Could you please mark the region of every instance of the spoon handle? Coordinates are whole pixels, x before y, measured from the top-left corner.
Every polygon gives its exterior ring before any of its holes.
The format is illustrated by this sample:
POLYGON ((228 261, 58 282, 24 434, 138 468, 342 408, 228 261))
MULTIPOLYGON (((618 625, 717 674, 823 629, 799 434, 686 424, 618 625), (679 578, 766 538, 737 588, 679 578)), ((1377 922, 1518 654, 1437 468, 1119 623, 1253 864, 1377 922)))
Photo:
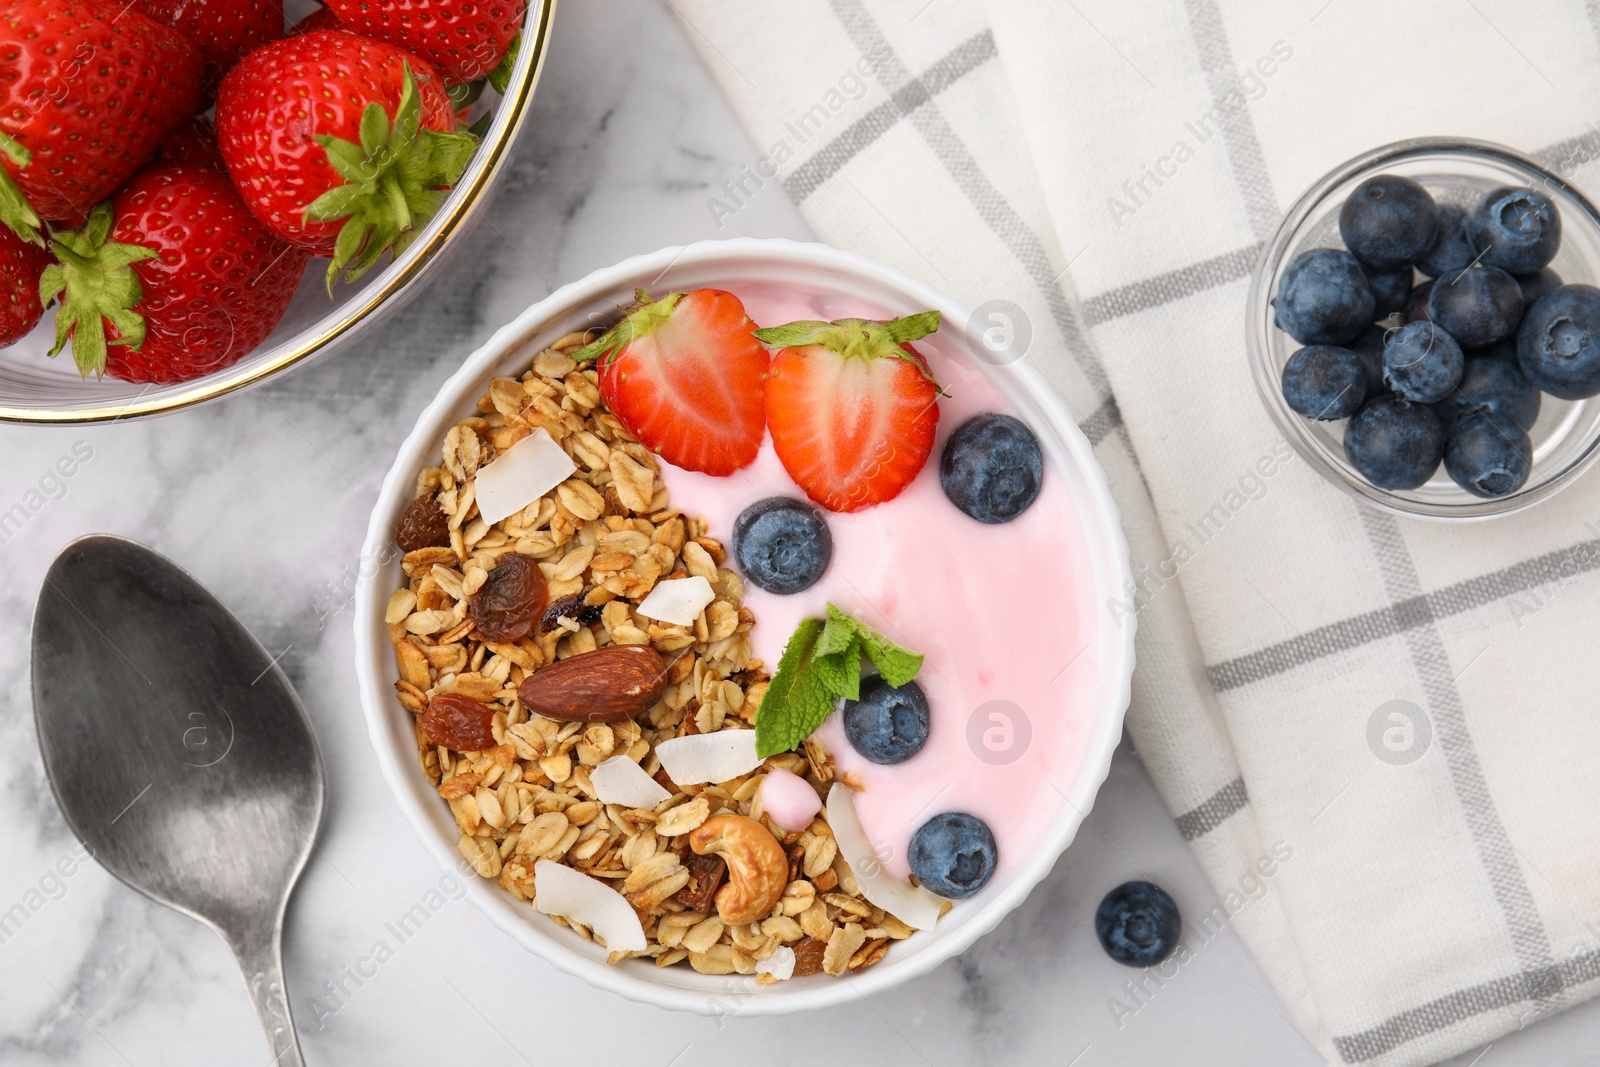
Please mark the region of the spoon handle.
POLYGON ((269 929, 251 930, 241 937, 228 939, 241 969, 260 1022, 274 1057, 271 1067, 305 1067, 287 997, 281 955, 281 926, 269 929))

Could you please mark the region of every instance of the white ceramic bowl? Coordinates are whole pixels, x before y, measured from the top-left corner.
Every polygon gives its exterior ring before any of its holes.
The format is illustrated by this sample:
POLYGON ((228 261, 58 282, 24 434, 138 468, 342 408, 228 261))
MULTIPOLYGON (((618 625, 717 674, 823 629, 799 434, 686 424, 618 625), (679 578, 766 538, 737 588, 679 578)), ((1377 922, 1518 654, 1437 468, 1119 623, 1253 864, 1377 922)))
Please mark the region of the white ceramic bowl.
MULTIPOLYGON (((416 474, 435 461, 446 430, 471 411, 494 375, 520 376, 535 351, 569 331, 611 319, 639 286, 656 292, 767 281, 842 294, 903 314, 933 308, 941 310, 946 331, 970 321, 966 310, 907 276, 852 254, 809 243, 745 239, 669 248, 607 268, 560 289, 496 333, 445 385, 401 447, 371 517, 356 598, 355 634, 361 699, 382 771, 423 845, 443 868, 461 870, 454 819, 418 768, 412 718, 394 697, 395 662, 383 616, 388 597, 402 580, 391 533, 414 494, 416 474)), ((752 977, 702 975, 684 967, 658 968, 644 960, 608 967, 604 950, 549 920, 484 879, 467 874, 469 899, 513 939, 571 974, 643 1003, 710 1014, 779 1014, 845 1003, 924 973, 967 948, 1022 901, 1072 840, 1106 775, 1128 701, 1133 659, 1133 619, 1114 623, 1105 609, 1096 609, 1095 659, 1104 666, 1097 706, 1091 714, 1082 765, 1047 834, 1032 853, 971 900, 959 903, 934 928, 897 943, 883 960, 850 980, 815 976, 758 987, 752 977)), ((1130 574, 1126 542, 1102 471, 1063 403, 1038 374, 1019 362, 1000 367, 974 357, 1037 434, 1052 472, 1067 483, 1082 520, 1095 588, 1081 592, 1103 606, 1120 593, 1130 574)))

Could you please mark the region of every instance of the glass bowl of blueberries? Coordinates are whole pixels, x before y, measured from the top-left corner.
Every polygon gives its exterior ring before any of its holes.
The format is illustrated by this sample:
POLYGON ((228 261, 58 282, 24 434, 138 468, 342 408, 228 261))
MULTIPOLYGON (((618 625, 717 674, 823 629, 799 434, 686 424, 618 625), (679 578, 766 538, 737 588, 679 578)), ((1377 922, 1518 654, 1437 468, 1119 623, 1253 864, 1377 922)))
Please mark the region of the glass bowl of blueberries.
POLYGON ((1600 450, 1600 212, 1558 176, 1510 149, 1483 141, 1426 138, 1384 146, 1352 159, 1322 178, 1293 205, 1257 264, 1249 296, 1248 342, 1256 384, 1271 415, 1296 450, 1332 483, 1388 511, 1431 518, 1482 518, 1520 510, 1561 490, 1590 465, 1600 450))

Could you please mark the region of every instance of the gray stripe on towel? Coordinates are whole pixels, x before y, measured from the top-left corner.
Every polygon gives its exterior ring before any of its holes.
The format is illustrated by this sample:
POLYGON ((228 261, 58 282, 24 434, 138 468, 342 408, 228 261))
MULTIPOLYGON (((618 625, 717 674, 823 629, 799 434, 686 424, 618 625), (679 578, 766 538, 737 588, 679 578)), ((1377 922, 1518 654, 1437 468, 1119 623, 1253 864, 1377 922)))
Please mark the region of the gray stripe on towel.
POLYGON ((1197 807, 1177 817, 1175 821, 1184 840, 1193 841, 1219 826, 1231 816, 1244 808, 1248 801, 1248 794, 1242 777, 1238 777, 1225 785, 1197 807))
POLYGON ((1583 574, 1600 569, 1600 540, 1589 540, 1427 593, 1305 632, 1288 640, 1206 668, 1209 680, 1218 692, 1244 687, 1331 656, 1406 632, 1410 629, 1544 587, 1555 588, 1583 574))

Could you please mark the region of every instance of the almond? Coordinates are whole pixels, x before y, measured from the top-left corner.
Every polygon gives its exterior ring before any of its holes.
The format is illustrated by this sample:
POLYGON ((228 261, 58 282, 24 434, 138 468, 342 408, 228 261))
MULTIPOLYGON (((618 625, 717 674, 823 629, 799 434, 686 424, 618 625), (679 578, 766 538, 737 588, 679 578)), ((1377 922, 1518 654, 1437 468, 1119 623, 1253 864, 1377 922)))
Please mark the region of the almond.
POLYGON ((558 721, 604 722, 629 718, 650 707, 660 698, 665 682, 665 665, 658 652, 646 645, 611 645, 556 661, 528 675, 517 692, 527 710, 558 721))

